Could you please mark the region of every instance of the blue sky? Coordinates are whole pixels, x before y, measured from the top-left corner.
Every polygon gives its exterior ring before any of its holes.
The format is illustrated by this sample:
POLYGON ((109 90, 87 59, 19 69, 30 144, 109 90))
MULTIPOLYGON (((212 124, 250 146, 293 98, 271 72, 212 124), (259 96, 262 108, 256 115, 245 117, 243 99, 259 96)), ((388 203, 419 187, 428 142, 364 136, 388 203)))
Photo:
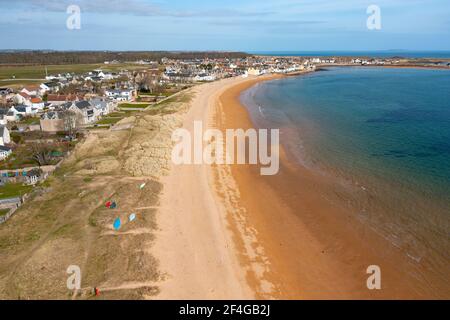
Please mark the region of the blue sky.
POLYGON ((201 0, 8 0, 0 0, 0 49, 108 50, 222 50, 245 51, 300 51, 333 50, 450 50, 450 0, 444 0, 243 0, 211 1, 201 0), (66 10, 70 4, 80 5, 81 13, 81 30, 69 30, 66 26, 67 15, 66 10), (367 6, 377 4, 381 10, 382 30, 367 30, 367 6))

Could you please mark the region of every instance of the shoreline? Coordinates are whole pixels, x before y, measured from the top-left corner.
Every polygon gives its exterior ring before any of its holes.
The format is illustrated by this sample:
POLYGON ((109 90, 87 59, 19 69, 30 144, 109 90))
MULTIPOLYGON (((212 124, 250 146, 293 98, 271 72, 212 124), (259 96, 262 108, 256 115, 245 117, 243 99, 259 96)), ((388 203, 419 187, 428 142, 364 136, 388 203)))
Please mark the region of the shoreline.
MULTIPOLYGON (((280 172, 275 176, 260 176, 259 165, 171 165, 168 176, 161 179, 164 186, 160 201, 156 241, 151 249, 160 263, 160 270, 164 273, 156 299, 243 299, 417 299, 446 298, 442 290, 436 290, 436 279, 423 278, 421 266, 405 256, 385 238, 357 219, 345 206, 345 192, 351 192, 329 177, 292 163, 281 147, 280 172), (372 265, 380 265, 382 272, 382 290, 368 290, 366 284, 368 276, 366 269, 372 265)), ((202 120, 205 128, 230 129, 246 129, 255 127, 246 108, 239 102, 242 92, 263 81, 287 78, 282 74, 243 78, 231 78, 201 85, 191 89, 195 95, 190 108, 184 116, 183 127, 192 133, 194 121, 202 120)))
POLYGON ((402 69, 415 69, 436 70, 450 70, 450 67, 446 66, 437 66, 415 65, 363 65, 343 64, 340 64, 336 65, 317 65, 318 68, 325 69, 331 67, 341 67, 362 68, 380 68, 397 69, 395 68, 402 69))
MULTIPOLYGON (((442 297, 442 292, 434 292, 432 288, 414 278, 414 274, 420 271, 420 266, 416 265, 401 255, 399 251, 373 230, 363 224, 345 210, 345 206, 329 200, 336 194, 336 183, 330 179, 316 174, 310 170, 291 163, 282 155, 279 175, 272 177, 261 177, 256 166, 234 165, 230 168, 228 180, 232 179, 237 186, 239 197, 234 204, 235 208, 229 209, 228 220, 237 206, 245 213, 247 227, 256 230, 254 245, 261 248, 267 269, 258 276, 248 268, 247 279, 257 296, 262 298, 307 299, 353 298, 362 299, 391 299, 396 298, 415 299, 433 297, 442 297), (372 264, 380 265, 383 271, 383 290, 369 291, 366 286, 367 275, 366 268, 372 264), (268 293, 260 289, 257 284, 261 281, 271 283, 274 289, 268 293)), ((241 93, 261 81, 273 80, 271 77, 261 77, 243 83, 239 83, 222 93, 217 102, 215 115, 217 127, 221 129, 232 128, 249 128, 254 127, 247 110, 239 100, 241 93)), ((234 222, 233 232, 237 240, 241 264, 248 266, 253 264, 255 259, 247 250, 244 241, 238 239, 243 236, 239 226, 234 222)), ((218 176, 223 178, 224 174, 216 165, 215 170, 216 184, 220 185, 218 176)), ((226 202, 225 192, 221 192, 222 201, 226 202)), ((233 226, 233 221, 228 222, 233 226)))

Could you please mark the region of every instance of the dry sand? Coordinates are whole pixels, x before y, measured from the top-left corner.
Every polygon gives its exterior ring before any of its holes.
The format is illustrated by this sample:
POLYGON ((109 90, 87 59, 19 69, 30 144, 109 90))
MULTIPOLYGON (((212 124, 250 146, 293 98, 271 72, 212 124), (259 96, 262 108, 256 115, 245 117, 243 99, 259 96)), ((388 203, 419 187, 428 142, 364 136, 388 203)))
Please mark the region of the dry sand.
MULTIPOLYGON (((249 299, 254 298, 253 292, 245 281, 245 274, 237 258, 231 234, 228 230, 225 212, 223 207, 214 194, 210 166, 206 165, 172 165, 169 175, 162 180, 164 187, 158 221, 158 225, 161 231, 157 235, 157 240, 155 245, 151 250, 159 260, 161 271, 166 273, 166 279, 161 285, 159 299, 249 299)), ((219 94, 240 80, 231 79, 203 85, 193 89, 196 93, 190 109, 184 118, 183 127, 192 133, 194 120, 201 120, 204 124, 211 123, 211 109, 219 94)))

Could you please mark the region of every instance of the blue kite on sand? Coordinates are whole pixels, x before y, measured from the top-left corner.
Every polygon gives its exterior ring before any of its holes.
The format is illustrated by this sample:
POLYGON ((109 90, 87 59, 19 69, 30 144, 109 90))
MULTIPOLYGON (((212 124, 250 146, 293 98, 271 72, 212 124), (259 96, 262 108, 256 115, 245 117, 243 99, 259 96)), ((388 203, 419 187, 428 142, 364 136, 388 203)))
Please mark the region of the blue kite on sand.
POLYGON ((118 218, 114 221, 113 226, 116 231, 120 229, 121 223, 121 222, 120 218, 118 218))

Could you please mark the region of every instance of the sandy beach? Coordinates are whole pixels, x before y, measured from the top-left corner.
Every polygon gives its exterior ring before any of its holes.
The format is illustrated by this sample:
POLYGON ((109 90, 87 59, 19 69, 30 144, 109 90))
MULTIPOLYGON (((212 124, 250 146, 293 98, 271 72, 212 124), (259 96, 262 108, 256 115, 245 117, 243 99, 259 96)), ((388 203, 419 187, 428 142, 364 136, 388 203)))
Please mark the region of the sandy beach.
MULTIPOLYGON (((172 165, 169 176, 163 179, 164 189, 161 199, 160 217, 158 223, 161 231, 157 234, 157 242, 153 249, 156 256, 160 261, 161 270, 167 273, 165 281, 161 285, 161 292, 158 299, 251 299, 255 296, 245 280, 245 273, 238 261, 232 235, 228 230, 226 215, 222 205, 216 198, 213 189, 210 167, 206 165, 184 165, 178 166, 172 165)), ((193 121, 200 120, 206 124, 212 121, 210 110, 219 94, 237 82, 233 79, 203 85, 194 89, 195 97, 188 112, 184 118, 183 127, 193 132, 193 121)))
MULTIPOLYGON (((164 188, 158 222, 159 230, 153 250, 165 275, 158 298, 163 299, 387 299, 404 298, 408 299, 442 297, 441 293, 420 278, 420 265, 414 264, 382 237, 358 221, 341 205, 346 199, 339 199, 340 190, 336 181, 289 162, 283 151, 280 172, 274 176, 260 176, 259 166, 241 165, 226 166, 192 165, 172 166, 169 176, 163 180, 164 188), (383 290, 368 290, 366 284, 368 276, 366 270, 369 265, 378 265, 382 268, 383 290)), ((191 108, 184 118, 183 127, 192 132, 194 120, 201 120, 211 128, 251 128, 253 125, 245 108, 238 102, 241 92, 260 81, 270 80, 280 76, 264 76, 256 78, 235 78, 202 85, 196 88, 191 108)))

